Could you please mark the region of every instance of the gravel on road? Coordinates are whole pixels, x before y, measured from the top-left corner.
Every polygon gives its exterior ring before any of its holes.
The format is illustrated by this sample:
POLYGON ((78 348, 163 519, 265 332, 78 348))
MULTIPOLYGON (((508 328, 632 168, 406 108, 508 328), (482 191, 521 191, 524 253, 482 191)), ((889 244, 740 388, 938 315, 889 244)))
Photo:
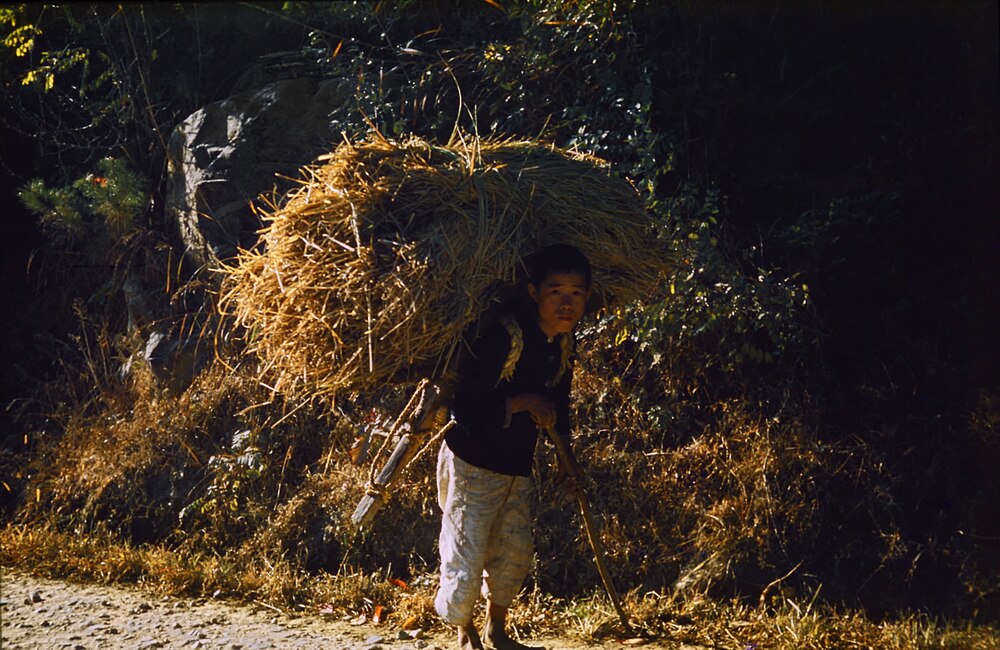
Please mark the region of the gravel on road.
MULTIPOLYGON (((432 634, 364 623, 314 613, 293 615, 263 604, 241 604, 221 599, 161 597, 139 585, 77 583, 33 576, 20 570, 0 566, 0 650, 138 650, 167 649, 258 650, 444 650, 455 646, 453 635, 444 630, 432 634)), ((594 642, 561 637, 525 640, 528 644, 553 650, 614 650, 631 644, 612 641, 594 642)), ((685 650, 691 646, 643 644, 645 649, 666 648, 685 650)))
POLYGON ((449 645, 446 639, 421 638, 419 633, 374 628, 318 615, 294 616, 260 605, 239 605, 215 599, 187 599, 156 596, 138 586, 83 584, 37 577, 0 567, 0 650, 191 649, 195 648, 239 650, 292 649, 440 650, 449 645))

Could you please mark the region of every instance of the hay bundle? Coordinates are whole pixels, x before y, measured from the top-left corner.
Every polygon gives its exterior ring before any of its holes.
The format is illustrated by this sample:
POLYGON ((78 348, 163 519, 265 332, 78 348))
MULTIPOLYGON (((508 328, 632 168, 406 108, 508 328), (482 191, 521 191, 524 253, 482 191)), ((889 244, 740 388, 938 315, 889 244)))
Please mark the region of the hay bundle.
POLYGON ((248 331, 249 347, 265 362, 271 387, 284 393, 329 399, 344 389, 356 391, 423 376, 437 376, 449 363, 467 325, 475 321, 501 291, 524 278, 525 258, 549 243, 562 242, 578 246, 593 262, 595 290, 605 304, 634 299, 650 289, 668 264, 638 196, 628 182, 609 175, 598 159, 529 142, 467 139, 456 147, 438 147, 415 137, 398 143, 378 136, 357 144, 345 143, 306 170, 300 185, 265 220, 263 252, 243 251, 236 266, 226 269, 222 304, 248 331))

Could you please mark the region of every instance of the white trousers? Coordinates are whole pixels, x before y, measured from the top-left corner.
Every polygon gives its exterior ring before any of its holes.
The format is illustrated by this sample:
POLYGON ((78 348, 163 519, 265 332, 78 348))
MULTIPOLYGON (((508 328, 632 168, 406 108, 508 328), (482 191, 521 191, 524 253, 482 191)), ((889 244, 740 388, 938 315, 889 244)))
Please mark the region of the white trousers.
POLYGON ((510 605, 530 570, 533 558, 533 547, 530 516, 531 478, 505 475, 471 465, 454 455, 444 442, 438 456, 437 476, 439 504, 443 512, 439 544, 441 560, 440 585, 435 598, 435 609, 444 621, 455 626, 466 626, 471 622, 476 602, 480 593, 494 604, 505 607, 510 605))

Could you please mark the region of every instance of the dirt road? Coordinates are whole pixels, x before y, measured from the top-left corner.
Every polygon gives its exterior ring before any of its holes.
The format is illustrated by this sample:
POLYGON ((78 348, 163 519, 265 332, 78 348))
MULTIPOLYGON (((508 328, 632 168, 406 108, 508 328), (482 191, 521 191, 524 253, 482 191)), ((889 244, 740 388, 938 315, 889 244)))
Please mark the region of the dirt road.
MULTIPOLYGON (((161 598, 136 586, 79 584, 33 577, 7 568, 0 569, 0 650, 194 649, 257 650, 271 649, 374 650, 444 650, 453 646, 451 635, 422 636, 395 629, 351 624, 347 621, 314 615, 294 617, 262 606, 241 605, 210 599, 161 598)), ((533 639, 529 643, 553 650, 609 650, 620 645, 611 642, 601 645, 566 639, 533 639)), ((678 647, 649 644, 645 648, 678 647)))
POLYGON ((399 650, 431 650, 441 643, 430 639, 399 639, 388 632, 315 616, 292 617, 262 606, 241 606, 209 599, 160 598, 134 586, 85 585, 37 578, 3 568, 0 614, 0 637, 2 650, 85 649, 224 648, 228 650, 261 650, 271 648, 307 649, 320 648, 332 650, 391 646, 399 650))

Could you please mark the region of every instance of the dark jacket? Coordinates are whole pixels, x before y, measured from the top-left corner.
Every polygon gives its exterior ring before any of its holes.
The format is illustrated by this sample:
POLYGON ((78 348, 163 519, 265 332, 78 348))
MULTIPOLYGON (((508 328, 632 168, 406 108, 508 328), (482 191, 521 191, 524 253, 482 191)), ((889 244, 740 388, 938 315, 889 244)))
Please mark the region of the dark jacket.
POLYGON ((508 475, 530 476, 538 430, 528 411, 510 415, 507 410, 507 398, 520 393, 535 392, 547 397, 554 403, 557 414, 556 429, 562 436, 570 436, 569 399, 572 374, 572 355, 569 367, 553 382, 559 374, 563 359, 563 351, 559 335, 550 341, 538 326, 536 318, 522 314, 517 319, 523 338, 523 348, 510 380, 499 378, 511 348, 512 336, 500 322, 489 325, 460 365, 458 383, 451 411, 457 423, 446 435, 446 442, 457 457, 473 465, 508 475))

